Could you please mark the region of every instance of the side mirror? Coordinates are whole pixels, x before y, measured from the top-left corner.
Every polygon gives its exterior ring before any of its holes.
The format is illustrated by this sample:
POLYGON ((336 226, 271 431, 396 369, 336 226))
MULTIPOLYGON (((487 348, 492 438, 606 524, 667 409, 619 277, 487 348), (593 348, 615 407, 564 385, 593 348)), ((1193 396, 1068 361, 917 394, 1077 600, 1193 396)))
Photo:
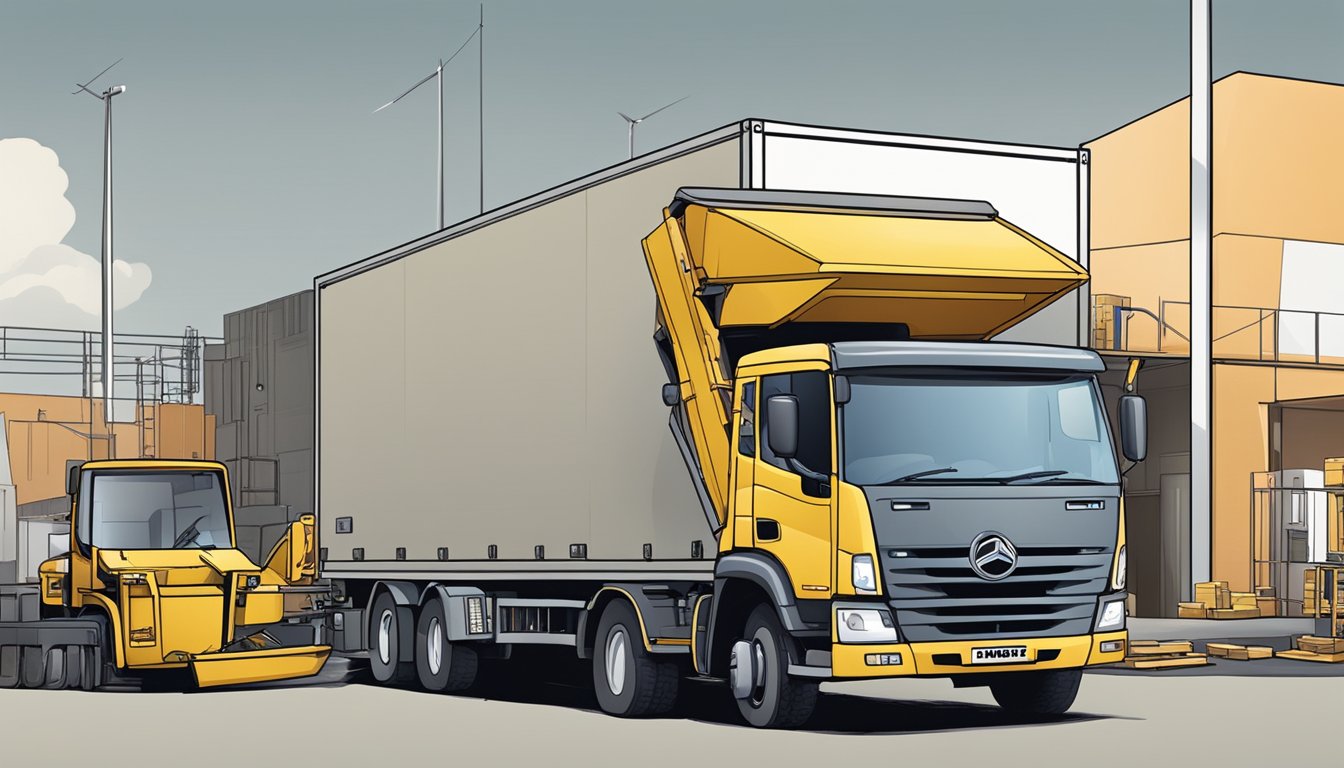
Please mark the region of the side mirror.
POLYGON ((1147 427, 1146 402, 1143 397, 1136 395, 1122 395, 1119 401, 1119 415, 1122 453, 1127 460, 1134 462, 1141 462, 1146 458, 1147 448, 1147 427))
POLYGON ((81 468, 81 464, 77 463, 71 463, 67 471, 67 495, 74 496, 78 492, 81 468))
POLYGON ((798 398, 792 395, 773 395, 767 399, 767 442, 772 453, 783 459, 790 459, 796 457, 798 441, 798 398))

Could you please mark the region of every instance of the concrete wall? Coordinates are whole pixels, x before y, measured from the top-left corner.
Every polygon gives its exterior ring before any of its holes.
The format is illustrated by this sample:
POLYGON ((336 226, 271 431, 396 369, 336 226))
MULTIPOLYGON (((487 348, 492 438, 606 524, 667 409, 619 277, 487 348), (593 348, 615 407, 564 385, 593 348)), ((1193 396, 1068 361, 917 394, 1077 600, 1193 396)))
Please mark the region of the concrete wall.
POLYGON ((292 515, 312 513, 313 463, 313 312, 312 291, 305 291, 226 315, 224 322, 224 343, 205 346, 204 410, 217 421, 214 446, 215 456, 229 467, 233 496, 243 519, 247 507, 289 506, 292 515))

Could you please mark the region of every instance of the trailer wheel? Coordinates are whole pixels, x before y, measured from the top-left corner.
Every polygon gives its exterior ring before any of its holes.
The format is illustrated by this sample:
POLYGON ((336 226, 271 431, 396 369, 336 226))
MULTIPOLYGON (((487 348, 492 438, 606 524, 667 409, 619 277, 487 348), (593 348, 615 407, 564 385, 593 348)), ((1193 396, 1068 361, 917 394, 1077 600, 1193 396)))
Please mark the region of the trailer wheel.
POLYGON ((1065 713, 1072 705, 1076 697, 1082 677, 1082 670, 1077 669, 1008 673, 997 675, 989 683, 992 695, 1002 709, 1013 714, 1026 715, 1057 715, 1065 713))
POLYGON ((436 596, 423 606, 416 624, 415 667, 421 684, 427 691, 440 692, 459 691, 470 687, 475 680, 478 668, 478 658, 476 649, 467 644, 450 642, 447 633, 447 615, 442 600, 436 596))
POLYGON ((639 619, 629 603, 619 599, 613 601, 603 610, 597 632, 592 665, 595 692, 601 709, 608 714, 625 717, 635 717, 667 713, 674 706, 679 682, 679 671, 676 663, 656 660, 644 647, 639 619))
POLYGON ((748 617, 744 639, 736 647, 749 655, 750 659, 738 659, 732 671, 734 688, 743 694, 737 701, 740 712, 751 726, 766 728, 790 728, 800 726, 810 718, 816 706, 819 684, 814 681, 790 677, 787 672, 793 640, 785 632, 771 606, 759 605, 748 617), (736 675, 746 675, 746 680, 737 680, 736 675))
POLYGON ((414 658, 403 658, 403 633, 412 633, 414 629, 414 613, 411 608, 398 605, 392 595, 384 589, 376 597, 370 610, 368 631, 370 668, 376 681, 380 683, 399 685, 411 682, 416 676, 414 658))

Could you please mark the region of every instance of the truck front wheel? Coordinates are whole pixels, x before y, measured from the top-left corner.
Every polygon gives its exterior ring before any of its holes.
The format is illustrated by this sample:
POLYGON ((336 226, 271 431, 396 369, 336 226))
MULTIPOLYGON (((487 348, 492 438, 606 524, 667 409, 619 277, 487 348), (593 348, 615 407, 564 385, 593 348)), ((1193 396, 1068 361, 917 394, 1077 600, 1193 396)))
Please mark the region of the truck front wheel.
POLYGON ((1004 673, 994 676, 989 685, 994 698, 1002 709, 1013 714, 1032 715, 1057 715, 1065 713, 1073 704, 1081 682, 1082 670, 1078 669, 1004 673))
POLYGON ((414 660, 403 651, 404 641, 403 633, 412 633, 414 629, 414 614, 410 607, 398 605, 390 593, 383 589, 374 600, 369 615, 369 654, 371 672, 377 682, 387 684, 403 684, 411 682, 416 676, 414 660))
POLYGON ((595 693, 602 711, 616 716, 633 717, 662 714, 671 710, 675 703, 679 680, 679 671, 676 663, 656 660, 645 648, 639 619, 629 603, 619 599, 613 601, 603 610, 598 628, 592 663, 595 693))
POLYGON ((422 608, 416 626, 415 666, 421 684, 427 691, 440 692, 459 691, 470 687, 476 678, 478 662, 476 650, 466 644, 450 642, 447 635, 447 617, 442 600, 436 597, 427 602, 422 608))
POLYGON ((736 662, 732 671, 734 692, 741 715, 753 726, 765 728, 791 728, 805 724, 815 709, 819 687, 818 682, 790 677, 787 672, 793 640, 786 634, 772 606, 760 605, 748 617, 744 639, 735 645, 736 662))

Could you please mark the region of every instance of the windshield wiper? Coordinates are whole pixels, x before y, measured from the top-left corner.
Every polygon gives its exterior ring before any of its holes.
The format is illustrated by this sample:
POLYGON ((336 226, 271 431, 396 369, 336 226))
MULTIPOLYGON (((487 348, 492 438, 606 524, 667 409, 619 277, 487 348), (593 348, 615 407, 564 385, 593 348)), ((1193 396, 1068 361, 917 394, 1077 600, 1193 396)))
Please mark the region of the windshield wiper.
POLYGON ((932 475, 958 472, 959 470, 953 467, 945 467, 934 469, 926 470, 905 475, 892 480, 876 484, 877 485, 893 485, 913 480, 932 475))
POLYGON ((1047 470, 1043 471, 1034 471, 1006 477, 1000 477, 990 478, 1005 484, 1025 480, 1044 478, 1051 478, 1063 475, 1068 474, 1068 470, 1047 470))

